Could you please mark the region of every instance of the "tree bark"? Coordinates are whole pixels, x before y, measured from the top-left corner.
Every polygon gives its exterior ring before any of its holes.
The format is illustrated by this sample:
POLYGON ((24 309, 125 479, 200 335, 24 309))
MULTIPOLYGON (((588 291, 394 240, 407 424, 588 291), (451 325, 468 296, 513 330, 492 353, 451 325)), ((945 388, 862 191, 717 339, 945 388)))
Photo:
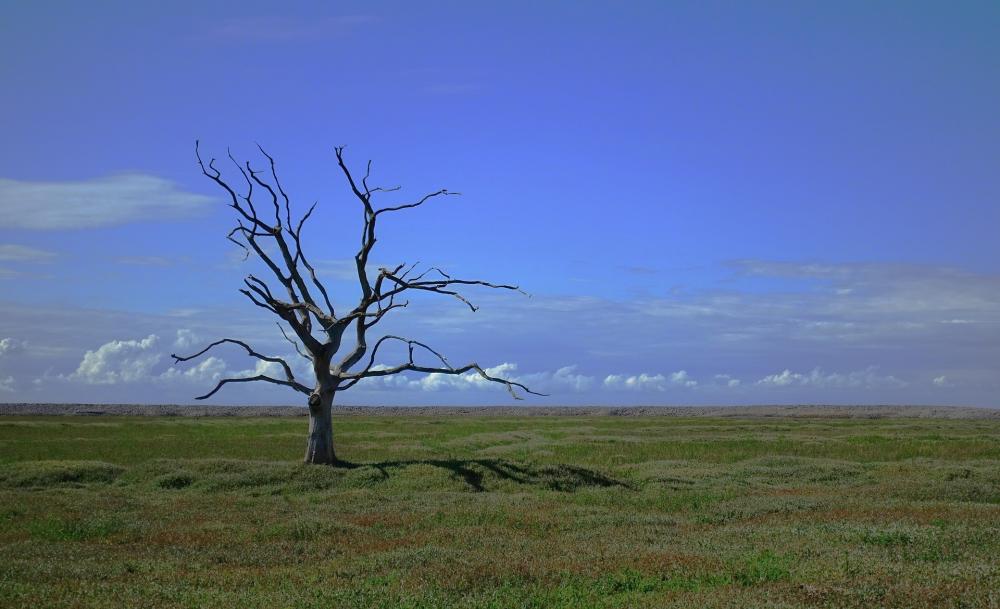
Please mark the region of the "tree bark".
POLYGON ((309 407, 310 411, 307 447, 305 454, 304 462, 308 464, 318 464, 331 465, 337 462, 333 441, 332 426, 332 407, 334 395, 333 390, 310 395, 309 407))

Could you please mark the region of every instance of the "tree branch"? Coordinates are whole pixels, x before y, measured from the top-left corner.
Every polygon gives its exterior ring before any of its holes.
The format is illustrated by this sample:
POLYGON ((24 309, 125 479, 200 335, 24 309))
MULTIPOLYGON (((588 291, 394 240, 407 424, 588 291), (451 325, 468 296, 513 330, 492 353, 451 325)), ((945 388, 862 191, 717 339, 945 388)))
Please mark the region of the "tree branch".
POLYGON ((225 385, 229 383, 242 383, 247 382, 262 381, 290 387, 301 393, 308 395, 311 394, 311 390, 300 383, 285 381, 262 375, 258 375, 251 377, 226 378, 219 381, 215 388, 206 394, 196 397, 197 400, 203 400, 209 398, 221 389, 225 385))
POLYGON ((275 322, 281 333, 287 342, 291 344, 299 355, 304 358, 311 361, 313 357, 311 357, 302 351, 297 341, 288 336, 280 322, 275 322))
POLYGON ((339 378, 347 381, 344 385, 338 386, 338 390, 348 389, 364 379, 369 378, 393 375, 403 372, 410 371, 432 374, 461 375, 474 370, 481 377, 488 381, 504 385, 514 399, 523 399, 515 392, 516 387, 527 393, 540 396, 547 395, 533 391, 526 386, 518 382, 489 375, 481 366, 474 362, 456 368, 452 366, 442 354, 421 342, 392 335, 387 335, 380 338, 372 349, 370 357, 365 369, 357 373, 339 373, 339 378), (407 363, 388 368, 378 369, 373 369, 374 363, 379 347, 385 342, 390 340, 400 341, 407 345, 408 353, 408 359, 407 363), (431 353, 442 363, 444 367, 434 367, 418 365, 414 360, 414 347, 419 347, 431 353))
POLYGON ((384 208, 375 211, 376 216, 383 213, 397 211, 405 209, 409 209, 417 207, 423 204, 430 199, 441 195, 448 196, 458 196, 462 193, 455 192, 451 192, 446 189, 442 189, 426 195, 416 202, 402 205, 384 208))
POLYGON ((456 290, 446 289, 451 287, 460 285, 469 286, 479 286, 494 289, 502 289, 516 291, 528 295, 517 286, 506 284, 497 284, 485 281, 475 280, 454 279, 439 269, 434 267, 425 271, 414 279, 408 280, 403 276, 399 276, 392 272, 387 272, 383 269, 382 276, 396 285, 396 287, 387 292, 376 295, 379 300, 390 298, 407 290, 412 289, 433 292, 454 297, 462 302, 474 312, 479 309, 460 293, 456 290), (433 270, 442 275, 443 279, 424 280, 420 279, 433 270))
POLYGON ((282 368, 288 382, 297 384, 289 364, 283 359, 278 357, 266 356, 257 352, 246 343, 236 339, 224 338, 210 344, 197 353, 189 356, 179 356, 175 354, 171 354, 175 364, 193 359, 202 355, 218 345, 225 344, 234 344, 244 348, 249 356, 265 361, 279 364, 282 368))

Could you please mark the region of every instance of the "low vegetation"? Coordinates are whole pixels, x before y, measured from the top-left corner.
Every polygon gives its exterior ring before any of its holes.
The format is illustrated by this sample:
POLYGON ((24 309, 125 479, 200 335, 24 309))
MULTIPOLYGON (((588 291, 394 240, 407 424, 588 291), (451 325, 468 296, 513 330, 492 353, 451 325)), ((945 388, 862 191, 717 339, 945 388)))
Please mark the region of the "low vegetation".
POLYGON ((338 454, 351 462, 343 468, 299 465, 304 418, 0 417, 0 607, 460 607, 473 608, 698 607, 1000 608, 1000 420, 727 419, 658 417, 349 417, 336 419, 338 454))

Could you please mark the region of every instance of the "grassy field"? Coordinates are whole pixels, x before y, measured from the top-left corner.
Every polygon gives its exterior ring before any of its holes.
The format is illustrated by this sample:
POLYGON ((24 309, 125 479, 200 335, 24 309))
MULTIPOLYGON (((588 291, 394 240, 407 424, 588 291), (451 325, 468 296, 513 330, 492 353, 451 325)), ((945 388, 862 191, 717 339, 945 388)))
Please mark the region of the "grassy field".
POLYGON ((0 607, 475 607, 673 607, 1000 608, 1000 420, 725 419, 660 417, 354 417, 337 419, 338 452, 353 465, 339 469, 299 466, 307 421, 301 418, 0 417, 0 607))

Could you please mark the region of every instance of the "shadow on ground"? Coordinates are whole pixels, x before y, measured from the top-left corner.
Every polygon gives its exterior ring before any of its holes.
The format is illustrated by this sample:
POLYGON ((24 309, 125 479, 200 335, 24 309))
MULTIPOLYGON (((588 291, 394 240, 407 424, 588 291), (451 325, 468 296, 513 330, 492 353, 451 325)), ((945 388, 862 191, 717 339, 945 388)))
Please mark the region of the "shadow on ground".
POLYGON ((335 467, 304 465, 300 463, 225 459, 157 459, 127 467, 98 461, 30 461, 11 464, 0 471, 0 488, 43 490, 49 488, 81 488, 98 485, 135 486, 167 490, 222 491, 247 491, 257 494, 293 493, 358 488, 383 488, 388 490, 465 492, 512 491, 534 489, 570 492, 586 488, 631 488, 628 484, 591 469, 567 464, 536 464, 486 458, 482 459, 449 459, 395 460, 370 463, 341 462, 335 467))
POLYGON ((339 466, 351 470, 369 468, 376 470, 384 481, 390 481, 394 476, 405 475, 413 468, 424 470, 435 468, 448 473, 451 478, 463 481, 470 489, 479 492, 490 490, 498 483, 505 485, 515 484, 561 491, 572 491, 585 487, 614 487, 631 488, 626 483, 589 469, 577 466, 563 464, 549 465, 535 465, 518 463, 503 459, 425 459, 421 460, 401 460, 366 463, 339 462, 339 466))

